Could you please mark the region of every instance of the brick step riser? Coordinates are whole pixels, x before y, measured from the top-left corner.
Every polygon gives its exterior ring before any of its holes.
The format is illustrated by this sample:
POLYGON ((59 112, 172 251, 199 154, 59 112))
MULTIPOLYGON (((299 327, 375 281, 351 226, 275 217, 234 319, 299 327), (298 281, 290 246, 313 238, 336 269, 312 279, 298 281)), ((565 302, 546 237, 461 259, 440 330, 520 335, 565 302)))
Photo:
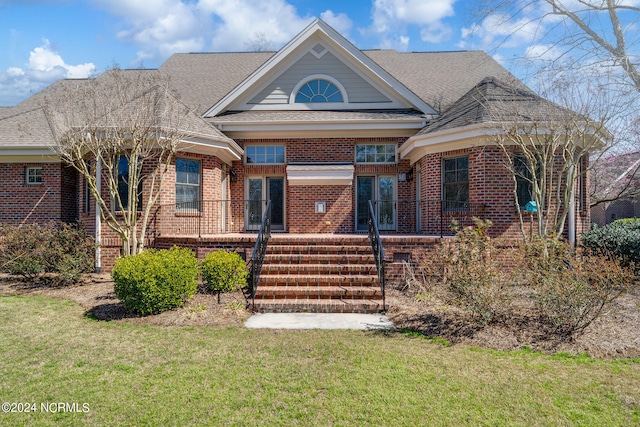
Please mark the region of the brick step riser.
POLYGON ((357 299, 368 298, 379 299, 381 292, 379 288, 356 287, 348 288, 324 287, 306 287, 301 286, 297 287, 265 287, 262 289, 259 288, 256 295, 256 299, 261 298, 274 298, 291 297, 295 298, 299 297, 320 298, 344 298, 357 299))
POLYGON ((324 253, 331 254, 350 254, 355 255, 360 254, 367 255, 371 255, 371 246, 361 246, 357 245, 353 246, 345 246, 327 245, 309 246, 275 245, 269 244, 266 252, 276 254, 282 253, 297 254, 320 254, 324 253))
POLYGON ((375 275, 376 271, 375 267, 371 268, 366 266, 365 267, 359 266, 325 266, 309 265, 305 268, 298 267, 293 269, 291 266, 277 265, 269 265, 264 267, 263 265, 262 274, 273 275, 293 276, 322 275, 348 276, 359 275, 375 275))
POLYGON ((364 277, 352 276, 339 276, 329 277, 322 275, 297 276, 293 275, 289 276, 280 275, 276 276, 261 276, 258 287, 263 286, 322 286, 337 287, 362 286, 375 287, 379 285, 377 276, 364 277))
POLYGON ((382 304, 374 303, 359 303, 347 304, 342 302, 330 300, 326 303, 322 304, 315 303, 312 301, 298 300, 294 301, 288 300, 278 300, 276 301, 256 301, 255 310, 259 312, 299 312, 322 313, 378 313, 382 308, 382 304))
POLYGON ((321 255, 299 254, 267 254, 264 259, 264 264, 276 263, 291 264, 336 264, 359 265, 364 265, 375 264, 374 256, 370 255, 357 255, 329 254, 321 255))

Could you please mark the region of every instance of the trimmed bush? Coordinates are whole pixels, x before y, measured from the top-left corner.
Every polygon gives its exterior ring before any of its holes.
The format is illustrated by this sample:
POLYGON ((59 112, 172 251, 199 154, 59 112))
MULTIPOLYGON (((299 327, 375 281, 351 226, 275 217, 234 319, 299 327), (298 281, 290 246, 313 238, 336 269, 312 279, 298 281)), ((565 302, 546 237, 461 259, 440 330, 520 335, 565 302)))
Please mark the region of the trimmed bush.
POLYGON ((209 253, 201 263, 201 268, 203 280, 210 291, 218 293, 218 301, 220 297, 220 292, 237 290, 245 286, 248 272, 245 262, 238 253, 221 250, 209 253))
POLYGON ((160 250, 148 249, 141 253, 117 259, 112 272, 115 293, 127 309, 144 315, 155 314, 181 306, 197 292, 198 263, 195 256, 190 249, 174 247, 169 250, 160 250))
POLYGON ((3 227, 2 232, 3 239, 0 248, 0 269, 8 273, 22 276, 26 278, 33 279, 46 273, 54 273, 59 283, 74 283, 85 273, 92 271, 93 267, 95 244, 92 238, 83 230, 74 225, 49 223, 46 227, 35 224, 30 224, 17 227, 3 227))
POLYGON ((624 266, 634 265, 636 269, 640 268, 640 218, 630 218, 618 220, 604 227, 599 227, 595 224, 593 229, 587 232, 582 234, 581 244, 591 253, 603 255, 619 259, 624 266))

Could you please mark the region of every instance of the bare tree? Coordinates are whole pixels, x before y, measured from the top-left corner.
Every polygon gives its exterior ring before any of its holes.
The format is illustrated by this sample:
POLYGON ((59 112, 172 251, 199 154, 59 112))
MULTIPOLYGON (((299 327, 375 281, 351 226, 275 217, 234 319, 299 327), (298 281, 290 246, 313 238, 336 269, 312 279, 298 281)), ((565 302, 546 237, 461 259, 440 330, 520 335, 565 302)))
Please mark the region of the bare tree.
POLYGON ((86 181, 88 189, 98 204, 102 221, 122 239, 123 255, 136 254, 144 249, 145 236, 154 206, 158 201, 163 180, 176 152, 188 134, 192 112, 173 95, 168 80, 154 70, 133 70, 127 71, 114 68, 101 76, 78 85, 75 91, 66 92, 46 101, 46 107, 57 138, 57 148, 63 161, 75 168, 86 181))
MULTIPOLYGON (((600 204, 634 196, 640 167, 626 171, 624 179, 616 181, 617 176, 611 176, 610 155, 629 154, 640 150, 638 131, 640 112, 640 44, 638 26, 640 8, 633 2, 621 0, 491 0, 475 6, 476 18, 487 19, 498 24, 504 37, 494 48, 508 44, 510 40, 524 33, 537 44, 537 55, 530 50, 520 58, 528 61, 532 82, 535 87, 560 80, 567 74, 573 79, 572 92, 581 91, 594 97, 599 96, 609 100, 611 104, 599 103, 612 111, 607 113, 607 126, 615 137, 607 148, 607 153, 597 152, 591 159, 592 169, 590 190, 593 203, 600 204)), ((562 104, 569 98, 556 89, 549 98, 562 104)), ((592 117, 605 117, 601 114, 592 117)))
MULTIPOLYGON (((602 152, 609 144, 611 135, 606 128, 606 118, 589 115, 595 113, 594 105, 577 108, 577 100, 568 97, 566 107, 551 103, 531 91, 497 81, 493 82, 477 95, 487 113, 486 129, 492 140, 504 153, 504 163, 513 181, 513 192, 523 238, 528 238, 523 217, 523 210, 518 195, 519 187, 527 186, 530 198, 536 205, 537 234, 559 238, 562 234, 574 201, 579 179, 586 175, 586 157, 594 150, 602 152)), ((564 88, 565 95, 569 96, 568 89, 564 88)), ((562 92, 561 86, 555 89, 562 92)))
POLYGON ((261 32, 254 33, 254 38, 245 43, 246 49, 247 51, 256 52, 266 52, 275 50, 273 41, 267 38, 265 33, 261 32))
POLYGON ((572 63, 577 68, 596 65, 607 69, 616 68, 622 70, 632 84, 636 91, 640 91, 640 74, 638 56, 637 26, 640 15, 640 8, 628 1, 619 0, 494 0, 480 3, 478 16, 485 17, 491 15, 504 23, 503 27, 512 28, 503 41, 523 31, 529 32, 540 43, 545 43, 550 48, 561 48, 560 55, 552 55, 552 62, 563 62, 563 68, 572 63))

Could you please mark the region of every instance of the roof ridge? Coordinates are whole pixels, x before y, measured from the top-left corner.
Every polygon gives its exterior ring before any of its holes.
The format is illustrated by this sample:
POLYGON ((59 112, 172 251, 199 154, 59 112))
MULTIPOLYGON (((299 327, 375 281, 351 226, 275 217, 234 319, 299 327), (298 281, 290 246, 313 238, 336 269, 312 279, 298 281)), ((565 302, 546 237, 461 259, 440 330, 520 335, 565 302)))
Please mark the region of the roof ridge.
MULTIPOLYGON (((18 112, 14 114, 8 116, 2 117, 0 117, 0 121, 16 117, 24 114, 31 113, 35 111, 40 109, 44 109, 44 105, 40 105, 38 106, 33 108, 18 112)), ((17 108, 17 106, 9 106, 11 107, 6 107, 9 108, 17 108)))

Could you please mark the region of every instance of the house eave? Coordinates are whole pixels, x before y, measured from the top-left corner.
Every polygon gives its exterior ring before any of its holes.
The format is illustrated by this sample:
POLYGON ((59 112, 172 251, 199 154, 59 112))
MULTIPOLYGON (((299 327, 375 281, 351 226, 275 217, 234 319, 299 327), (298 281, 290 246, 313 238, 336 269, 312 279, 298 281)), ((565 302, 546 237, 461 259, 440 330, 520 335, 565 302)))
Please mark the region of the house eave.
POLYGON ((472 125, 444 130, 432 133, 412 136, 404 143, 400 146, 399 151, 400 159, 408 158, 412 165, 426 155, 441 152, 473 147, 474 146, 490 144, 490 133, 486 126, 477 124, 472 125))
POLYGON ((272 137, 322 137, 345 136, 360 136, 364 137, 375 136, 402 136, 409 137, 415 135, 424 125, 424 119, 412 121, 357 121, 328 122, 308 121, 251 122, 218 122, 214 120, 213 124, 221 131, 232 138, 272 137))
POLYGON ((226 141, 215 141, 199 138, 190 137, 186 138, 183 138, 178 146, 179 151, 184 152, 208 155, 213 155, 219 158, 226 163, 230 164, 234 161, 238 161, 243 158, 244 150, 232 140, 226 141))
POLYGON ((58 152, 54 149, 50 147, 41 147, 25 148, 21 147, 9 148, 4 147, 0 149, 0 157, 3 163, 59 163, 62 161, 58 152))

